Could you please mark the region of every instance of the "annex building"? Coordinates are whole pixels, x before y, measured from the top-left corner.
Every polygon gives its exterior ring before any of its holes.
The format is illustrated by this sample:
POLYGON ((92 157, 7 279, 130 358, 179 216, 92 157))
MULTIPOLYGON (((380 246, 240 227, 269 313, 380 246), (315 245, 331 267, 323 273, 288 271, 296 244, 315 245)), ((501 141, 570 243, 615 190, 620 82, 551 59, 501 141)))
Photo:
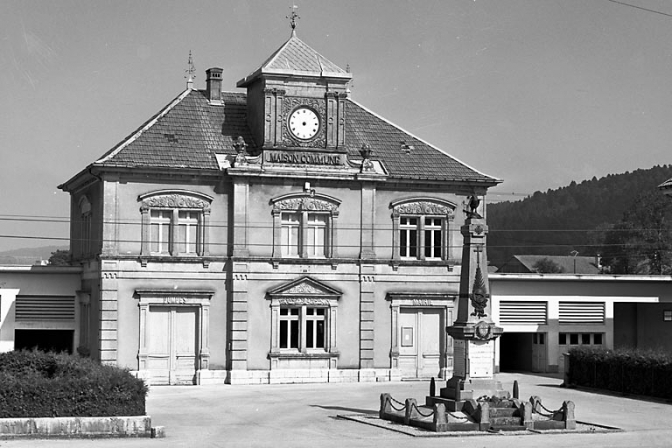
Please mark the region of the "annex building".
POLYGON ((451 377, 452 343, 444 328, 454 320, 460 277, 464 205, 470 196, 483 197, 499 180, 475 170, 357 103, 349 93, 350 74, 311 48, 293 34, 254 71, 237 82, 237 92, 222 92, 222 68, 207 69, 205 90, 194 89, 194 83, 125 139, 59 187, 71 195, 71 251, 82 268, 79 344, 97 359, 131 369, 154 384, 261 383, 312 381, 370 381, 433 376, 451 377))

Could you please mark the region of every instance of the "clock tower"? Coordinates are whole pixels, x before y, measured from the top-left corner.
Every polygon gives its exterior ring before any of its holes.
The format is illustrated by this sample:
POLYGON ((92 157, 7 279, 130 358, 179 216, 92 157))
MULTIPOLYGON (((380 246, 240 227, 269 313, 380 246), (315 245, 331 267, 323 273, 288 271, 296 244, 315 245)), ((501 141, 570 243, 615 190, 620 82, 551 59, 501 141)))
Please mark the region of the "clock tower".
POLYGON ((345 105, 351 74, 331 62, 298 38, 293 28, 291 37, 255 71, 237 83, 237 87, 247 88, 247 120, 256 144, 264 154, 264 162, 310 163, 317 160, 319 164, 340 165, 345 163, 345 105))

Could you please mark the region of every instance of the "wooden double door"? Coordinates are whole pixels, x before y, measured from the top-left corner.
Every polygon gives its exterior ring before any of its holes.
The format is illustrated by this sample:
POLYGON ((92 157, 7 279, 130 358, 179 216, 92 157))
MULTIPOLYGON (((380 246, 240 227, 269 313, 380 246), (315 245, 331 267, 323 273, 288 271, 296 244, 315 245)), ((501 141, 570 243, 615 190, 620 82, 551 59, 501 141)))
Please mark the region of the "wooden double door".
POLYGON ((443 317, 444 313, 441 309, 423 308, 401 308, 399 315, 398 333, 399 349, 399 367, 404 378, 420 378, 439 377, 443 366, 443 354, 445 350, 445 325, 443 317))
POLYGON ((150 306, 147 321, 146 335, 147 339, 147 367, 150 378, 152 384, 194 384, 197 366, 198 344, 198 307, 182 306, 150 306))

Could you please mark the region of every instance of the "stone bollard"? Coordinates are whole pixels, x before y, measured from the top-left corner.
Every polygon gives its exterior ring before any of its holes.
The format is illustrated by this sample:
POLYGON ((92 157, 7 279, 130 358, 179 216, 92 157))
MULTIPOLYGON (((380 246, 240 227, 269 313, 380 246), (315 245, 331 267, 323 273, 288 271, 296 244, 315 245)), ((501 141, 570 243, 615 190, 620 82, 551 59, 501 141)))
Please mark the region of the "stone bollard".
POLYGON ((434 404, 433 409, 434 412, 433 417, 433 423, 434 431, 445 431, 447 428, 447 419, 445 406, 442 402, 437 404, 434 404))
POLYGON ((565 429, 576 429, 575 408, 575 404, 571 401, 564 401, 562 407, 563 416, 563 420, 565 423, 565 429))
POLYGON ((542 412, 541 403, 541 398, 537 396, 532 396, 529 400, 532 406, 532 411, 537 413, 541 413, 542 412))
POLYGON ((519 385, 517 380, 514 380, 513 387, 513 398, 515 399, 519 399, 519 385))
POLYGON ((435 396, 436 387, 435 382, 435 378, 433 377, 431 377, 429 393, 430 398, 435 396))
POLYGON ((380 402, 379 419, 386 419, 386 416, 391 413, 391 395, 388 393, 382 393, 380 396, 380 402))
POLYGON ((477 414, 479 425, 479 430, 486 431, 490 429, 489 408, 489 402, 480 402, 478 406, 478 410, 477 414))
POLYGON ((528 402, 521 403, 520 411, 522 415, 522 421, 523 425, 527 430, 533 429, 534 423, 532 417, 532 403, 528 402))
POLYGON ((405 399, 405 411, 404 424, 410 426, 410 421, 415 418, 418 418, 417 407, 416 409, 417 403, 416 399, 412 398, 405 399))

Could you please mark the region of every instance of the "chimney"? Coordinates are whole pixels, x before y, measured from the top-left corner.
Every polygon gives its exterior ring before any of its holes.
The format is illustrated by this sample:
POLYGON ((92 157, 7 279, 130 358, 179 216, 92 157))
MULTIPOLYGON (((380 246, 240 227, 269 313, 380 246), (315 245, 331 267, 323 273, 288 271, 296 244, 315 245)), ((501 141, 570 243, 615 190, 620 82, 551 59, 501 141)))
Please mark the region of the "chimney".
POLYGON ((222 76, 223 68, 211 68, 206 71, 206 94, 210 102, 221 102, 221 98, 222 76))

